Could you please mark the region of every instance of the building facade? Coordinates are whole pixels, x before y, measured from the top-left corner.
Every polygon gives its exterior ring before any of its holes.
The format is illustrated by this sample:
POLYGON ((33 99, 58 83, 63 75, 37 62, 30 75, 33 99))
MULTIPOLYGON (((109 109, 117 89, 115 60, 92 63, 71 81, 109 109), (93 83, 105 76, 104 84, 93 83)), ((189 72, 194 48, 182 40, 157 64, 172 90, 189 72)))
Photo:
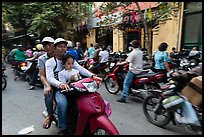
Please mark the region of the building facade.
MULTIPOLYGON (((176 16, 172 16, 168 18, 164 21, 160 21, 158 25, 153 28, 149 28, 149 36, 151 43, 151 45, 152 53, 157 50, 160 43, 165 42, 169 45, 167 52, 171 51, 172 47, 176 47, 179 51, 184 48, 186 49, 190 49, 195 46, 202 50, 202 2, 179 2, 179 8, 176 12, 176 16)), ((142 48, 147 48, 144 41, 144 29, 138 30, 133 30, 123 31, 119 29, 115 28, 116 29, 110 29, 109 35, 103 38, 104 39, 99 39, 97 38, 100 27, 98 26, 97 25, 97 17, 93 19, 96 22, 92 21, 92 25, 96 24, 95 25, 89 32, 90 32, 88 36, 87 37, 87 47, 89 47, 90 43, 94 43, 93 44, 97 42, 107 41, 109 42, 103 42, 103 44, 107 45, 109 44, 113 46, 113 51, 117 52, 120 51, 126 51, 127 49, 128 43, 133 39, 140 39, 142 48)), ((148 5, 146 8, 149 8, 148 5)), ((144 5, 143 9, 145 9, 144 5)))

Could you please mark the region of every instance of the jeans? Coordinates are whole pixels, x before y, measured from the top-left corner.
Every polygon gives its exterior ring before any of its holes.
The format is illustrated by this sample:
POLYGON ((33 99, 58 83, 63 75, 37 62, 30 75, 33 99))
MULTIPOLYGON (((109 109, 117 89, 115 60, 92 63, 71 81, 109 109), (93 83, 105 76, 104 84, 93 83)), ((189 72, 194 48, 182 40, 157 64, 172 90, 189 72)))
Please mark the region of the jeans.
POLYGON ((56 90, 55 97, 57 103, 57 107, 56 110, 57 108, 58 122, 58 126, 61 131, 67 129, 67 115, 68 103, 67 99, 65 95, 60 93, 61 90, 58 90, 57 92, 56 90))
POLYGON ((130 71, 129 70, 125 78, 123 86, 123 90, 121 95, 121 99, 126 100, 126 96, 127 97, 129 92, 129 88, 133 79, 134 78, 136 74, 135 74, 130 71))
POLYGON ((44 98, 46 109, 47 107, 47 111, 49 115, 53 115, 54 114, 53 109, 53 93, 51 94, 46 95, 46 97, 44 98))

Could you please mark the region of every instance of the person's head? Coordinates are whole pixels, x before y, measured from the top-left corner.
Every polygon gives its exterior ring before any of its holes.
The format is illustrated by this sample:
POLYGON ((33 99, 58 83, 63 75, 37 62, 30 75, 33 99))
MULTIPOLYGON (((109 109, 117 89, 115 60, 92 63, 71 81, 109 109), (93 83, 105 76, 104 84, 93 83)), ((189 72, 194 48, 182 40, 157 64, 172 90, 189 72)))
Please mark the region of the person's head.
POLYGON ((62 61, 62 63, 63 63, 66 70, 72 70, 74 62, 74 57, 72 55, 68 54, 66 55, 65 55, 62 61))
POLYGON ((53 54, 54 52, 54 39, 50 37, 47 37, 43 38, 43 39, 41 43, 42 44, 45 51, 46 52, 49 54, 53 54))
POLYGON ((95 43, 94 48, 97 49, 100 47, 99 43, 95 43))
POLYGON ((106 46, 104 44, 102 47, 103 52, 105 49, 106 51, 106 46))
POLYGON ((76 42, 76 47, 80 47, 80 42, 76 42))
POLYGON ((68 48, 73 48, 73 44, 71 40, 70 42, 68 39, 67 44, 68 42, 67 47, 68 48))
POLYGON ((90 47, 93 47, 93 44, 91 42, 90 47))
POLYGON ((131 47, 135 48, 139 48, 140 45, 138 40, 132 40, 130 43, 131 47))
POLYGON ((192 50, 196 51, 197 49, 197 47, 193 47, 192 50))
POLYGON ((174 47, 173 46, 172 51, 176 51, 176 48, 174 47))
POLYGON ((23 45, 18 45, 18 50, 23 51, 24 50, 23 45))
POLYGON ((164 42, 160 44, 158 48, 159 51, 166 51, 167 47, 168 49, 168 44, 164 42))
POLYGON ((42 44, 38 44, 37 43, 36 48, 38 51, 43 51, 44 49, 42 44))
POLYGON ((54 52, 55 56, 62 57, 64 56, 67 50, 67 44, 68 44, 65 39, 61 38, 57 38, 54 42, 54 52))

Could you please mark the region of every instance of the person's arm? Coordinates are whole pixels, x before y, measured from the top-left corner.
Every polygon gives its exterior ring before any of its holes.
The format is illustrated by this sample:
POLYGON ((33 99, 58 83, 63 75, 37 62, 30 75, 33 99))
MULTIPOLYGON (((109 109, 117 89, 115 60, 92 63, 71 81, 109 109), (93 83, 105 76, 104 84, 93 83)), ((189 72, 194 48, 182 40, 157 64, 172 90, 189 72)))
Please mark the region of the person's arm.
POLYGON ((17 50, 15 50, 11 52, 10 56, 13 57, 15 56, 13 55, 15 55, 17 50))
POLYGON ((133 61, 134 58, 133 53, 134 52, 130 52, 130 53, 126 60, 122 62, 117 63, 116 65, 124 65, 128 63, 133 61))
POLYGON ((32 61, 36 60, 39 56, 38 53, 37 55, 36 53, 33 57, 29 58, 28 58, 25 60, 32 61))
POLYGON ((168 73, 170 70, 170 69, 168 61, 169 61, 168 58, 168 54, 165 53, 164 56, 164 64, 167 71, 168 73))
POLYGON ((116 65, 118 66, 119 65, 124 65, 130 62, 126 61, 128 60, 122 62, 118 62, 116 65))
POLYGON ((94 75, 94 74, 89 71, 80 65, 75 61, 74 62, 74 69, 77 69, 80 73, 81 74, 85 76, 90 77, 94 75))
POLYGON ((47 60, 45 64, 46 76, 46 78, 48 82, 49 83, 54 86, 57 87, 61 86, 59 85, 63 83, 55 79, 54 75, 54 71, 53 70, 56 64, 54 61, 53 63, 51 59, 52 59, 52 58, 48 60, 47 60))

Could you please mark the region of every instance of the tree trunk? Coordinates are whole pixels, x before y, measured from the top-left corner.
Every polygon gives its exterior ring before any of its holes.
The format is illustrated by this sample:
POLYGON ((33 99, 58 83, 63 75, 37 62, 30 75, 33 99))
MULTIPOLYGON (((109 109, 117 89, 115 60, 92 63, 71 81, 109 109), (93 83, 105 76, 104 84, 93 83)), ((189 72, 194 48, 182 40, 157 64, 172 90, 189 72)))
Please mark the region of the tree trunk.
POLYGON ((68 28, 67 30, 68 27, 66 21, 63 21, 62 23, 63 29, 63 33, 65 41, 66 40, 68 40, 68 28))
POLYGON ((144 30, 145 34, 144 32, 145 36, 144 35, 145 39, 145 45, 147 45, 147 51, 149 59, 151 59, 152 54, 151 53, 151 49, 149 37, 148 31, 148 27, 145 19, 144 18, 143 14, 142 13, 139 5, 137 1, 136 3, 137 7, 141 17, 142 21, 144 25, 144 30))

